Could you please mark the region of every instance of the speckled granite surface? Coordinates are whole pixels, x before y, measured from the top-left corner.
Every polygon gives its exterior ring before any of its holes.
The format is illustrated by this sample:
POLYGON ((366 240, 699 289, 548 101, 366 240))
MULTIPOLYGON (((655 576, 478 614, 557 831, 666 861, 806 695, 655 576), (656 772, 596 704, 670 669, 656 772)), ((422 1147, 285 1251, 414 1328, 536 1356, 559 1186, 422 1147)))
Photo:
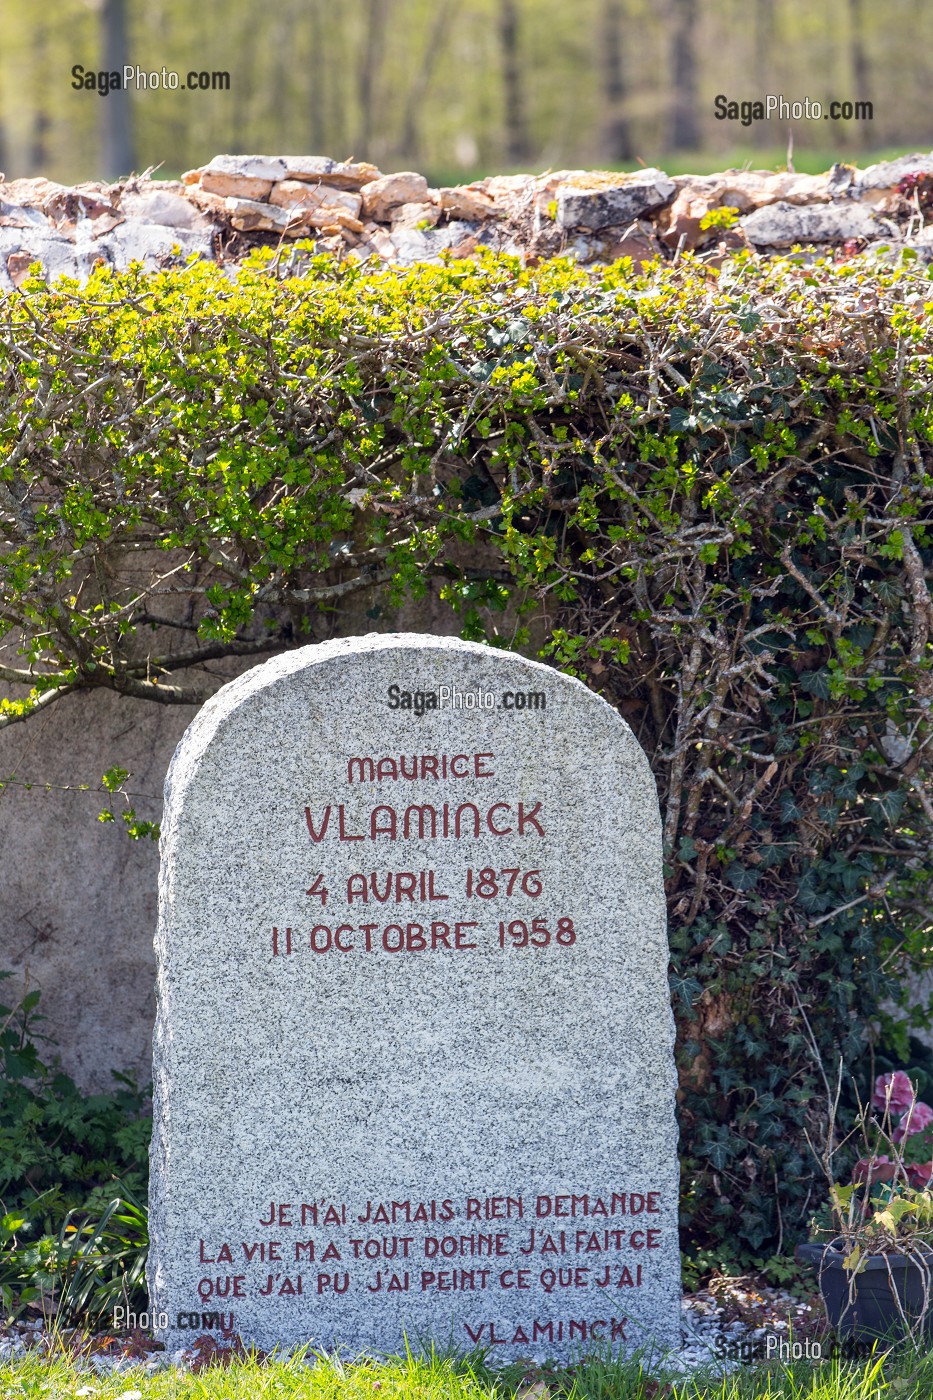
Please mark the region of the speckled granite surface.
POLYGON ((657 795, 647 761, 626 723, 582 684, 524 659, 453 639, 384 634, 306 647, 256 667, 217 693, 186 732, 168 773, 161 863, 150 1267, 151 1308, 169 1345, 227 1326, 264 1348, 304 1340, 349 1351, 400 1349, 407 1337, 488 1347, 495 1356, 568 1356, 592 1346, 677 1345, 680 1319, 674 1071, 657 795))

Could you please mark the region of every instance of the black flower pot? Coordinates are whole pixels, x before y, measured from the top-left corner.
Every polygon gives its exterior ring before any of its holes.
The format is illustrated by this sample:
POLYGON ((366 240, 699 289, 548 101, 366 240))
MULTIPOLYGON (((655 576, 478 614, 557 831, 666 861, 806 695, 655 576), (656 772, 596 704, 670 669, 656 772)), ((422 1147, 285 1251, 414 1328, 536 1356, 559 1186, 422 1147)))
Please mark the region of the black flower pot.
POLYGON ((832 1244, 799 1244, 794 1252, 797 1262, 814 1264, 818 1272, 820 1289, 830 1324, 838 1336, 868 1343, 877 1340, 891 1343, 913 1336, 933 1337, 933 1251, 915 1250, 910 1254, 892 1253, 866 1256, 854 1277, 843 1267, 844 1253, 832 1244))

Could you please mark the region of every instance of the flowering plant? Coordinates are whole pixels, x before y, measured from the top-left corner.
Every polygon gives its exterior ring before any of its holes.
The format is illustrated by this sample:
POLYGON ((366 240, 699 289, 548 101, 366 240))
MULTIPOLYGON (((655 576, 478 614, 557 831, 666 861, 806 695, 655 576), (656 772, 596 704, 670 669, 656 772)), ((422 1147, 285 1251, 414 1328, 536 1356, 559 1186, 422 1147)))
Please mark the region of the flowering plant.
POLYGON ((812 1244, 798 1246, 797 1259, 818 1263, 820 1287, 832 1326, 871 1336, 909 1337, 918 1348, 933 1319, 933 1108, 918 1100, 915 1086, 903 1070, 877 1076, 870 1104, 860 1105, 855 1130, 839 1140, 835 1125, 841 1087, 841 1072, 835 1100, 830 1102, 829 1130, 821 1160, 829 1185, 829 1199, 811 1223, 812 1244), (857 1134, 865 1147, 852 1169, 850 1183, 841 1184, 834 1169, 834 1157, 857 1134))
POLYGON ((856 1184, 897 1183, 919 1191, 928 1188, 933 1178, 933 1108, 917 1099, 914 1086, 905 1071, 899 1070, 876 1077, 871 1107, 881 1115, 880 1120, 864 1115, 865 1136, 869 1146, 868 1156, 859 1157, 852 1170, 852 1182, 856 1184), (887 1144, 891 1151, 879 1150, 887 1144))
POLYGON ((861 1107, 854 1132, 839 1142, 835 1130, 835 1107, 832 1112, 829 1140, 821 1159, 829 1184, 829 1200, 812 1221, 813 1239, 826 1241, 843 1256, 843 1265, 851 1281, 865 1266, 870 1256, 904 1254, 921 1261, 925 1276, 933 1276, 928 1260, 933 1249, 933 1108, 918 1099, 916 1088, 904 1070, 877 1076, 870 1105, 861 1107), (832 1161, 838 1151, 856 1134, 861 1137, 863 1152, 853 1165, 849 1184, 839 1183, 832 1161))

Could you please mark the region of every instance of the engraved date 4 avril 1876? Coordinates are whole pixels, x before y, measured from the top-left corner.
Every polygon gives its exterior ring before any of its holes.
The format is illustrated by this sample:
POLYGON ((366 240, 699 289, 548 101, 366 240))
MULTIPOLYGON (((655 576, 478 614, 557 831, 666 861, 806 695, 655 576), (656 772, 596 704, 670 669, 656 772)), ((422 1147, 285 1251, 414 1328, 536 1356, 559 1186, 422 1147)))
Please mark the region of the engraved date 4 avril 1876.
MULTIPOLYGON (((417 871, 355 872, 346 878, 346 903, 377 903, 428 902, 447 901, 451 896, 443 888, 436 872, 432 869, 417 871)), ((477 898, 485 900, 523 895, 535 900, 543 893, 541 869, 504 868, 497 870, 489 866, 476 870, 470 867, 465 870, 464 893, 467 899, 477 898)), ((323 874, 317 873, 305 892, 308 896, 319 899, 322 907, 326 907, 331 892, 323 874)))

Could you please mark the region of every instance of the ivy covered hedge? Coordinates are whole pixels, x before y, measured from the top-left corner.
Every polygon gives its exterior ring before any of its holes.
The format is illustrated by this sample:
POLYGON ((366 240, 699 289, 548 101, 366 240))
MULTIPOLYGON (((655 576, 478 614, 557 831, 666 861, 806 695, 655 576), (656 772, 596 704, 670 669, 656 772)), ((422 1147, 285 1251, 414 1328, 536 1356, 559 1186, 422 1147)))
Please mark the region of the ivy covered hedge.
POLYGON ((718 272, 688 259, 636 275, 628 263, 584 271, 561 259, 523 270, 515 259, 490 254, 440 267, 372 271, 303 254, 301 267, 263 255, 231 277, 210 263, 155 275, 99 271, 85 288, 32 281, 0 305, 0 606, 4 636, 2 724, 27 722, 72 690, 99 686, 162 703, 199 701, 216 686, 204 666, 222 655, 266 652, 324 636, 348 593, 438 589, 470 637, 527 649, 546 618, 544 656, 605 695, 630 722, 653 764, 662 805, 680 1066, 685 1230, 693 1246, 766 1254, 799 1236, 816 1198, 807 1137, 820 1138, 838 1062, 858 1066, 879 1023, 899 1043, 881 1003, 904 994, 906 970, 926 963, 933 847, 931 756, 933 516, 933 287, 917 263, 768 261, 741 255, 718 272))

